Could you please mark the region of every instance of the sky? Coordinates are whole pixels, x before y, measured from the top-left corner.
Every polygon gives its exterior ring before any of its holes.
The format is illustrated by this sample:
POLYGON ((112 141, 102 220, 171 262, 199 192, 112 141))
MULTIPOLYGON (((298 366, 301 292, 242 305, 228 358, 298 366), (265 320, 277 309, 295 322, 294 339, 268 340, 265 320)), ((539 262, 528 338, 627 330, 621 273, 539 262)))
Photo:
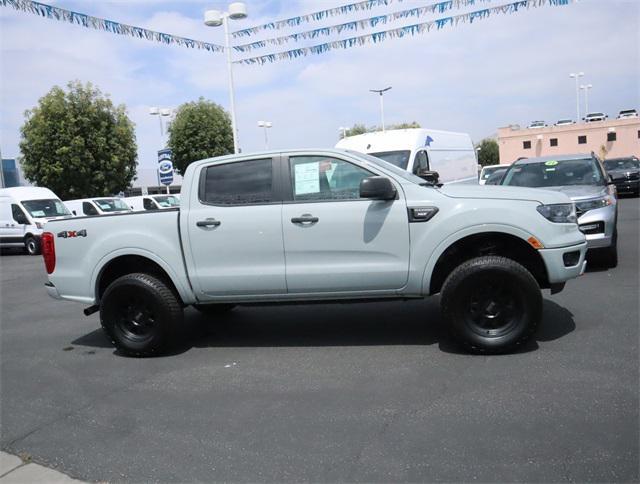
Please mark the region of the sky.
MULTIPOLYGON (((640 108, 640 0, 580 0, 567 6, 532 9, 512 15, 495 15, 485 20, 410 37, 262 65, 234 65, 236 108, 240 145, 244 153, 264 149, 264 133, 256 124, 261 119, 274 123, 268 134, 270 148, 331 147, 337 142, 340 126, 380 125, 379 98, 368 90, 393 86, 385 96, 385 124, 416 121, 426 128, 468 132, 474 141, 494 135, 501 126, 576 117, 576 90, 569 72, 585 72, 581 82, 594 85, 589 94, 589 111, 602 111, 614 118, 621 109, 640 108)), ((0 148, 3 158, 17 157, 25 110, 32 108, 54 85, 64 86, 70 80, 91 81, 117 104, 124 104, 136 128, 140 183, 154 183, 158 149, 164 144, 157 117, 149 115, 151 105, 171 108, 203 96, 229 109, 229 95, 225 55, 161 44, 80 27, 0 7, 0 148)), ((209 8, 225 9, 228 2, 192 0, 151 0, 85 1, 57 0, 45 3, 107 19, 223 45, 223 29, 204 26, 202 13, 209 8)), ((340 5, 350 0, 247 0, 248 19, 231 21, 233 31, 340 5)), ((434 1, 393 0, 387 6, 259 35, 242 42, 283 35, 429 4, 434 1)), ((257 55, 416 23, 416 18, 361 32, 254 51, 257 55)), ((484 5, 422 17, 424 21, 475 10, 484 5)), ((486 6, 502 5, 514 0, 486 0, 486 6)))

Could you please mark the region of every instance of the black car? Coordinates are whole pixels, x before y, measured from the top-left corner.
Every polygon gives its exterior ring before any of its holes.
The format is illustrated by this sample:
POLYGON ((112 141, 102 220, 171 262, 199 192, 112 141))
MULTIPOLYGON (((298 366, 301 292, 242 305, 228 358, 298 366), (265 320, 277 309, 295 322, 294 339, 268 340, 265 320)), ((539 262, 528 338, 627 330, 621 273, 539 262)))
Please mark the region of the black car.
POLYGON ((618 193, 631 193, 638 197, 640 190, 640 160, 634 156, 629 157, 608 159, 604 161, 604 165, 607 171, 610 175, 617 189, 618 193))

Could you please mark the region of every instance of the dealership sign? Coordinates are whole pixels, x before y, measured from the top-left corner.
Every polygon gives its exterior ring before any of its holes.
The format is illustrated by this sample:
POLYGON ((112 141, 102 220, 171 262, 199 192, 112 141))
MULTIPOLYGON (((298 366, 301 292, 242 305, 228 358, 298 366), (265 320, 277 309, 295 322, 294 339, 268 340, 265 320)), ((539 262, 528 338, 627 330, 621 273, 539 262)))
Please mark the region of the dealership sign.
POLYGON ((172 155, 172 151, 169 149, 158 150, 158 176, 160 183, 167 186, 173 184, 173 176, 174 172, 172 163, 171 159, 172 155))

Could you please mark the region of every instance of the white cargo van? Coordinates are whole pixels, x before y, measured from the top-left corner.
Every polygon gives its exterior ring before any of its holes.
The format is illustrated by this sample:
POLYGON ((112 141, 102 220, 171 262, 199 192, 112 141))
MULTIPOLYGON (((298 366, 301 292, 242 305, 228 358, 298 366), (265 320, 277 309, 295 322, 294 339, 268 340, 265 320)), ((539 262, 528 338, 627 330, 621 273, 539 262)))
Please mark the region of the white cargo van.
POLYGON ((155 210, 161 210, 174 208, 178 208, 180 204, 179 194, 159 194, 157 195, 151 195, 128 197, 123 199, 134 211, 155 210))
POLYGON ((132 210, 122 198, 107 197, 105 198, 95 198, 64 201, 65 205, 74 216, 93 216, 129 212, 132 210))
POLYGON ((477 157, 469 134, 418 128, 407 129, 391 130, 368 133, 344 138, 336 144, 336 148, 345 149, 373 155, 419 176, 428 171, 436 171, 439 175, 440 182, 444 183, 477 180, 477 157))
POLYGON ((70 217, 71 215, 65 206, 55 194, 50 189, 39 187, 15 187, 11 188, 0 189, 0 247, 22 247, 31 255, 36 255, 40 253, 40 239, 45 223, 50 220, 70 217))

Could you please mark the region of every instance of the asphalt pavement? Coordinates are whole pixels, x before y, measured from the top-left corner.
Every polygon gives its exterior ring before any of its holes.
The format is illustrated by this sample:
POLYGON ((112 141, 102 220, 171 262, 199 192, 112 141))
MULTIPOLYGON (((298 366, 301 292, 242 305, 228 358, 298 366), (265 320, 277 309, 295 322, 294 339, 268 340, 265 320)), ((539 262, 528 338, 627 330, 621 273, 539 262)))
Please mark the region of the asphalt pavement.
POLYGON ((7 254, 0 257, 0 445, 2 450, 59 470, 84 481, 179 482, 208 481, 414 482, 418 481, 639 482, 639 201, 625 198, 620 203, 619 237, 620 263, 616 270, 592 266, 585 276, 569 282, 564 292, 551 296, 545 291, 544 320, 533 342, 516 355, 476 356, 461 353, 448 336, 439 312, 438 298, 407 302, 239 308, 217 320, 209 320, 190 308, 186 314, 187 341, 171 355, 149 359, 126 358, 116 353, 99 328, 98 316, 83 317, 81 305, 49 299, 43 287, 45 276, 42 258, 7 254))

